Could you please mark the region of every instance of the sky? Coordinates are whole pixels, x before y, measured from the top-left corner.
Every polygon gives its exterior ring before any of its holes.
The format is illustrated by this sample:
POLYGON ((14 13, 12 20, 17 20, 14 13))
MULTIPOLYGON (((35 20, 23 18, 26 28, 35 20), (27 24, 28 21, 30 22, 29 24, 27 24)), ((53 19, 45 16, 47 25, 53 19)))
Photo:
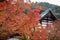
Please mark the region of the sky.
POLYGON ((60 0, 30 0, 33 2, 47 2, 51 4, 54 4, 60 6, 60 0))

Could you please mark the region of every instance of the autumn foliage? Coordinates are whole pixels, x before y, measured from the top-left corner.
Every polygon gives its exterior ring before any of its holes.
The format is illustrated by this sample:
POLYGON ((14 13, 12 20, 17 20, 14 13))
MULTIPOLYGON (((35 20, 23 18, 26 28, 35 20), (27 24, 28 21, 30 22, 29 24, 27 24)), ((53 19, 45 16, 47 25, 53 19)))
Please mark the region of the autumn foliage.
MULTIPOLYGON (((23 4, 22 6, 20 5, 19 7, 17 2, 17 4, 10 4, 9 5, 4 2, 4 3, 0 3, 1 5, 0 5, 0 8, 2 8, 2 9, 0 9, 0 28, 2 28, 2 30, 0 30, 0 31, 4 31, 5 30, 6 32, 2 32, 2 33, 0 33, 0 37, 3 36, 3 34, 5 35, 4 37, 9 36, 11 35, 17 33, 17 34, 24 34, 26 35, 29 36, 30 40, 47 40, 47 36, 46 36, 46 29, 43 29, 42 26, 38 26, 42 28, 38 28, 39 30, 36 31, 35 27, 37 27, 40 19, 40 14, 39 13, 40 13, 40 11, 41 11, 42 7, 41 6, 38 6, 35 9, 32 10, 29 10, 27 14, 24 13, 23 11, 24 11, 25 8, 22 7, 23 6, 25 5, 27 7, 24 3, 22 3, 23 4), (6 5, 4 6, 4 3, 5 3, 6 5), (42 32, 39 31, 40 29, 42 32), (6 34, 6 32, 9 32, 6 34), (32 30, 32 28, 34 29, 32 30), (2 6, 3 6, 3 7, 2 6), (22 7, 22 8, 21 8, 22 7), (5 33, 5 34, 4 34, 5 33)), ((28 5, 29 6, 29 5, 28 5)))

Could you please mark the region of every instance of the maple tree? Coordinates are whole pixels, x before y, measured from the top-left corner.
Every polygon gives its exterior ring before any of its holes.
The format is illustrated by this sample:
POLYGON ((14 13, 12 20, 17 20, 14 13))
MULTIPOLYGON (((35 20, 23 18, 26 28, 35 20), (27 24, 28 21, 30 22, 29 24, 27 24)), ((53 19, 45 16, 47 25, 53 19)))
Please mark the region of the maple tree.
MULTIPOLYGON (((6 30, 8 32, 9 36, 16 33, 19 34, 23 34, 30 37, 28 38, 31 40, 47 40, 46 31, 46 29, 43 29, 41 25, 41 29, 39 28, 37 29, 39 29, 37 33, 35 27, 39 25, 37 24, 41 21, 39 21, 41 17, 40 18, 40 14, 39 14, 42 8, 41 6, 37 6, 35 9, 31 10, 28 11, 28 14, 26 14, 22 11, 24 11, 24 9, 29 8, 32 4, 25 5, 23 2, 23 0, 21 1, 17 0, 17 2, 15 3, 10 3, 12 2, 14 1, 9 1, 6 3, 5 2, 4 3, 2 3, 0 3, 2 5, 5 3, 5 5, 6 6, 3 6, 4 7, 0 6, 1 7, 2 7, 3 8, 1 9, 2 11, 0 13, 0 26, 6 30), (34 30, 32 30, 33 27, 34 30), (42 32, 39 31, 42 30, 42 32), (9 4, 7 4, 8 3, 9 2, 9 4), (20 5, 21 4, 23 5, 20 5), (25 6, 27 7, 24 7, 25 6), (32 33, 32 31, 33 31, 33 32, 32 33), (32 37, 32 35, 33 35, 33 36, 32 37), (42 37, 42 38, 41 39, 41 37, 42 37)), ((3 31, 0 36, 0 37, 4 35, 2 34, 6 35, 4 37, 8 36, 6 32, 4 33, 3 31)), ((3 30, 3 29, 2 28, 2 30, 3 30)))

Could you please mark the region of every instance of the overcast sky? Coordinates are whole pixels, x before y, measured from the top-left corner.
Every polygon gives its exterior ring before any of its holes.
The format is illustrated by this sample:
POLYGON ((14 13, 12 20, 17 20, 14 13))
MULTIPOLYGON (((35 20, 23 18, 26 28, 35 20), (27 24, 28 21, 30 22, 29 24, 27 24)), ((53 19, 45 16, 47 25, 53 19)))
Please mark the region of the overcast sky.
POLYGON ((60 0, 30 0, 33 2, 47 2, 52 4, 59 5, 60 7, 60 0))

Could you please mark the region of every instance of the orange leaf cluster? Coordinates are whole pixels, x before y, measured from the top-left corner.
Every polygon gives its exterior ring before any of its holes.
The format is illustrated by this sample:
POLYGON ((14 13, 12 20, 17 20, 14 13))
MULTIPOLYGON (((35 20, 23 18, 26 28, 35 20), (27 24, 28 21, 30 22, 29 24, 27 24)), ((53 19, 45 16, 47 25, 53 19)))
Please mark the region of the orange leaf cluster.
POLYGON ((33 34, 34 36, 31 35, 32 31, 31 29, 36 27, 38 25, 40 18, 40 14, 39 14, 42 8, 41 6, 37 6, 35 9, 31 10, 28 11, 28 14, 24 14, 23 12, 24 11, 22 10, 26 8, 21 8, 23 6, 19 5, 21 6, 17 6, 17 4, 9 4, 11 5, 6 6, 8 5, 5 6, 7 10, 1 11, 0 14, 0 24, 2 24, 2 27, 6 30, 11 34, 15 34, 16 33, 21 34, 25 33, 23 34, 29 35, 32 40, 46 40, 46 30, 45 30, 42 28, 41 27, 42 32, 33 32, 33 34), (40 37, 41 35, 42 37, 43 38, 40 37))
POLYGON ((47 40, 48 38, 46 34, 47 34, 46 28, 45 30, 42 26, 39 26, 40 28, 37 27, 38 30, 31 33, 32 35, 30 37, 31 40, 47 40))

